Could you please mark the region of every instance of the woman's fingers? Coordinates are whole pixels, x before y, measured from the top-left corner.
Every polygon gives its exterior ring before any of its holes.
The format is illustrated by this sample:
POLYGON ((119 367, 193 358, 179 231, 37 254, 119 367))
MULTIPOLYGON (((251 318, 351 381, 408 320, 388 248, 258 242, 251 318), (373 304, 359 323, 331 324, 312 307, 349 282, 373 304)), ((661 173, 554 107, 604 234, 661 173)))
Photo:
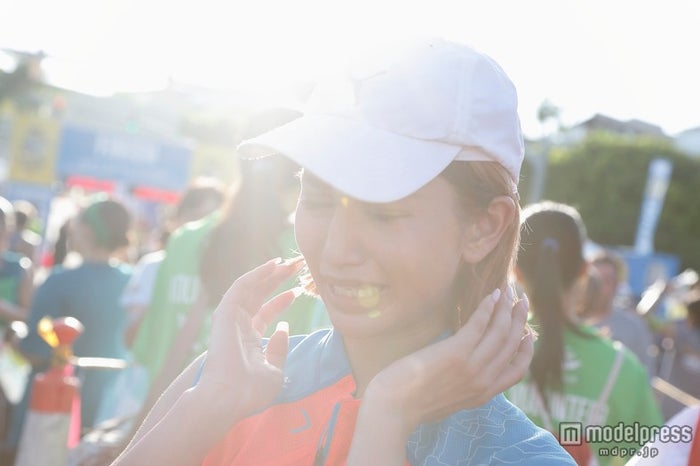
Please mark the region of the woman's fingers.
MULTIPOLYGON (((263 304, 265 299, 286 280, 299 271, 303 264, 303 260, 295 260, 283 262, 278 258, 269 261, 242 275, 230 286, 217 308, 224 311, 232 309, 244 309, 248 315, 252 318, 258 314, 263 306, 267 306, 271 303, 263 304)), ((268 311, 263 312, 259 320, 269 324, 268 314, 275 311, 272 305, 268 311)))
POLYGON ((513 305, 509 322, 510 326, 503 342, 495 355, 492 357, 490 366, 496 374, 508 365, 521 344, 526 327, 528 312, 528 303, 527 299, 523 299, 513 305))
POLYGON ((243 308, 252 316, 258 313, 266 298, 286 280, 299 271, 303 264, 302 260, 295 260, 284 262, 278 258, 269 261, 259 266, 243 275, 236 280, 225 294, 222 302, 229 306, 236 303, 243 308))
POLYGON ((533 332, 529 331, 522 338, 517 351, 512 358, 510 363, 497 379, 494 385, 499 391, 503 391, 519 382, 526 374, 534 354, 534 343, 535 337, 533 332))
POLYGON ((455 336, 465 343, 466 347, 464 348, 465 354, 470 354, 477 349, 481 345, 481 341, 489 325, 496 305, 500 298, 502 293, 500 289, 495 289, 492 293, 483 299, 471 315, 466 323, 456 332, 455 336))
POLYGON ((405 358, 392 371, 381 371, 388 377, 374 379, 383 387, 393 387, 394 395, 409 401, 402 406, 413 405, 414 417, 422 422, 440 419, 458 410, 482 405, 498 393, 518 382, 526 373, 533 354, 533 335, 529 333, 523 337, 523 332, 526 327, 528 307, 527 300, 514 304, 514 294, 510 288, 496 290, 482 300, 465 325, 451 337, 429 346, 405 358))
POLYGON ((287 322, 279 322, 268 342, 265 352, 267 362, 281 370, 283 370, 286 360, 288 351, 289 339, 289 327, 287 322))
POLYGON ((500 353, 507 341, 511 328, 513 304, 513 293, 510 286, 506 286, 505 290, 501 293, 500 298, 496 303, 490 322, 482 335, 478 345, 474 349, 472 356, 474 362, 483 366, 481 367, 490 367, 495 356, 500 353))
POLYGON ((290 289, 279 294, 272 298, 260 307, 257 313, 253 316, 252 323, 253 327, 260 335, 264 334, 268 327, 279 315, 283 311, 292 303, 297 295, 297 289, 290 289))

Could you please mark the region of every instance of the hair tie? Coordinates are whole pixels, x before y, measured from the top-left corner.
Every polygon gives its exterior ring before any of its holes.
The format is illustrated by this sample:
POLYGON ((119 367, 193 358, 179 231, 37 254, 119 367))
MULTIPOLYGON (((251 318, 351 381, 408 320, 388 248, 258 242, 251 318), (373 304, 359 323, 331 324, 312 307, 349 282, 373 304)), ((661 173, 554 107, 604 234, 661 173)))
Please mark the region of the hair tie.
POLYGON ((550 237, 546 237, 548 238, 543 239, 540 245, 540 249, 548 251, 557 252, 559 251, 559 243, 557 239, 550 237))

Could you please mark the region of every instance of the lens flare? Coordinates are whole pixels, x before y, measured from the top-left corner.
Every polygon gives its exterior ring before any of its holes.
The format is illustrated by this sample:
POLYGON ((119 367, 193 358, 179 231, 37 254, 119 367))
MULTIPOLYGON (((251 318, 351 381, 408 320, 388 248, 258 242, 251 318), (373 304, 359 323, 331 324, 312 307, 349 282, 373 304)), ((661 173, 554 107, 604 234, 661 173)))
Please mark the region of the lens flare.
POLYGON ((378 304, 379 298, 379 290, 376 286, 368 285, 363 285, 358 291, 358 300, 361 306, 365 308, 374 308, 378 304))

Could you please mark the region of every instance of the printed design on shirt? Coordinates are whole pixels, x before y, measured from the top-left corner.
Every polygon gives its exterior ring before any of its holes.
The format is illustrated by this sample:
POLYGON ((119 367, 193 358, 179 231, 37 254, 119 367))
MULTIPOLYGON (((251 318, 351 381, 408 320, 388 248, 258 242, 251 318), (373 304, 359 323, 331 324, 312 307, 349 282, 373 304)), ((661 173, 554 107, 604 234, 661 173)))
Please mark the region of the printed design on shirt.
POLYGON ((183 304, 188 305, 194 302, 199 292, 199 279, 197 275, 187 274, 176 274, 170 280, 168 288, 168 298, 171 303, 177 305, 183 304))
MULTIPOLYGON (((436 424, 422 424, 413 434, 408 442, 409 462, 414 465, 446 466, 451 465, 484 464, 486 458, 490 463, 507 464, 521 464, 530 456, 537 456, 542 460, 546 455, 549 445, 547 437, 543 436, 536 439, 529 439, 528 447, 523 449, 517 448, 517 445, 507 445, 515 448, 505 448, 501 441, 526 421, 521 411, 504 400, 502 396, 497 396, 488 403, 480 407, 456 413, 444 422, 436 424)), ((562 461, 559 452, 551 452, 551 459, 562 461)))
POLYGON ((578 371, 582 364, 581 360, 577 356, 575 352, 568 345, 564 345, 564 357, 562 366, 563 370, 563 378, 565 383, 572 384, 576 384, 578 381, 578 371))
POLYGON ((311 421, 307 410, 303 408, 299 410, 301 415, 302 415, 304 422, 300 427, 296 427, 290 430, 291 434, 296 434, 308 429, 311 427, 311 421))

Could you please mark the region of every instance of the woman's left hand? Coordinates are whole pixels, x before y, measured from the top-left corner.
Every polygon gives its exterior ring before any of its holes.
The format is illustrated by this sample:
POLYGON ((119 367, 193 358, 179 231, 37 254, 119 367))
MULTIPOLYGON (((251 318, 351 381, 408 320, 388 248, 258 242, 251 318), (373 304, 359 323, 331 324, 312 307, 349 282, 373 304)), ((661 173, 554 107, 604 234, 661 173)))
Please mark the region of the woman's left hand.
POLYGON ((363 400, 363 411, 376 409, 398 422, 403 435, 408 436, 419 424, 439 420, 457 411, 482 405, 493 397, 516 383, 525 375, 533 355, 533 335, 526 327, 528 308, 527 298, 515 303, 512 290, 508 286, 505 292, 496 290, 482 301, 464 326, 451 336, 400 359, 383 370, 370 382, 363 400))

